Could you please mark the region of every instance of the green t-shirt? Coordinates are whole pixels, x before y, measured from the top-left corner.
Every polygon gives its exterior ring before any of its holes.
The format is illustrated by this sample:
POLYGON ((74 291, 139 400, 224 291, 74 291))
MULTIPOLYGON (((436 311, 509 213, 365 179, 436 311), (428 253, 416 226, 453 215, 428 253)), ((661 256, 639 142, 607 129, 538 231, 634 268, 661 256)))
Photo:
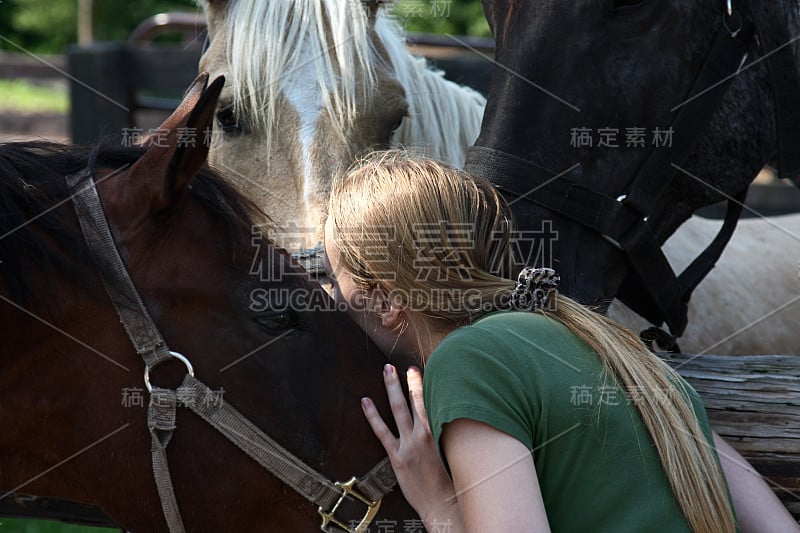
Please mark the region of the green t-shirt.
MULTIPOLYGON (((608 374, 596 354, 561 323, 538 314, 512 311, 493 313, 448 334, 427 360, 424 376, 424 399, 434 437, 439 442, 443 425, 456 419, 467 418, 488 424, 514 437, 531 449, 551 529, 555 532, 690 532, 688 524, 669 485, 653 442, 634 405, 643 391, 624 391, 608 374)), ((710 428, 702 402, 695 391, 686 383, 697 416, 709 442, 713 444, 710 428)))

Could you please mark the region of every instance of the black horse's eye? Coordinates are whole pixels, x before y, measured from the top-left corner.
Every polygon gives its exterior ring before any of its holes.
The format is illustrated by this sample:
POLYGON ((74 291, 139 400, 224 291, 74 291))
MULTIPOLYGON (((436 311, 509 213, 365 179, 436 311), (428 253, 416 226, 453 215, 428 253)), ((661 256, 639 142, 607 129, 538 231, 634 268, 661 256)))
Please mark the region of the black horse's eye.
POLYGON ((217 112, 216 117, 218 123, 225 134, 234 136, 239 135, 244 131, 234 112, 232 105, 226 105, 220 107, 217 112))
POLYGON ((255 321, 263 328, 272 334, 280 334, 296 328, 298 324, 295 315, 289 311, 282 311, 267 314, 263 314, 255 318, 255 321))
POLYGON ((639 6, 647 2, 647 0, 614 0, 613 5, 615 10, 622 9, 639 6))

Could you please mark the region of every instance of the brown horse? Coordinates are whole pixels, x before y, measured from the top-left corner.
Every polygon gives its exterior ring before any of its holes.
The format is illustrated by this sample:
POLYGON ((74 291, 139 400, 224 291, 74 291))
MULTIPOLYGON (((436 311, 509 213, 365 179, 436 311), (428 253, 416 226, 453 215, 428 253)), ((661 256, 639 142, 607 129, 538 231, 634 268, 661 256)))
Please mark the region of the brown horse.
MULTIPOLYGON (((139 148, 101 147, 90 149, 42 143, 0 145, 0 389, 4 394, 0 413, 0 498, 17 491, 98 506, 118 525, 130 531, 162 531, 166 529, 152 470, 141 359, 134 349, 104 287, 81 231, 64 178, 89 167, 118 249, 134 285, 169 347, 189 357, 197 376, 268 435, 328 479, 345 481, 368 472, 385 454, 360 413, 360 397, 384 398, 379 371, 387 359, 282 250, 252 232, 252 206, 205 165, 208 148, 200 139, 186 138, 186 132, 202 132, 211 127, 222 79, 205 90, 202 76, 164 126, 167 140, 139 148)), ((239 450, 188 409, 178 408, 176 429, 168 450, 171 475, 184 523, 188 531, 309 531, 319 529, 317 509, 239 450)), ((376 519, 400 532, 415 515, 397 490, 387 496, 376 519)), ((175 387, 185 372, 182 365, 170 362, 152 372, 157 385, 175 387)))

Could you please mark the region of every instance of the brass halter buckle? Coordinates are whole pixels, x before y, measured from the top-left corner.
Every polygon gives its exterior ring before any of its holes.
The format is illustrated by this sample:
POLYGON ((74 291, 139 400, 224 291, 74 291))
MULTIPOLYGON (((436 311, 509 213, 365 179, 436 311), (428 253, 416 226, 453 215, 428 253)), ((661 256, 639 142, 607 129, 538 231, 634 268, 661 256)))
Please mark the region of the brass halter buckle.
POLYGON ((327 533, 329 524, 333 524, 350 533, 364 533, 368 528, 370 524, 377 514, 381 504, 381 499, 374 502, 371 501, 361 494, 355 487, 358 482, 357 478, 353 477, 348 482, 336 482, 335 484, 342 492, 338 500, 331 510, 327 512, 320 506, 318 511, 322 518, 321 530, 327 533), (342 522, 334 516, 339 507, 349 495, 367 505, 366 513, 355 528, 342 522))

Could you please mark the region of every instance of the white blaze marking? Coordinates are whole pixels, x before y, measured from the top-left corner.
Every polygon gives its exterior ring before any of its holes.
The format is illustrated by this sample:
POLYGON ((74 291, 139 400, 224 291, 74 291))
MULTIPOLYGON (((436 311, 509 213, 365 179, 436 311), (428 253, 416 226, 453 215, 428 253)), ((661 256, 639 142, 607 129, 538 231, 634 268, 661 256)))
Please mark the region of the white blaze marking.
MULTIPOLYGON (((323 103, 322 91, 316 78, 317 74, 313 61, 301 65, 282 80, 281 85, 284 94, 299 116, 300 124, 299 138, 302 148, 303 176, 303 190, 304 202, 308 202, 309 190, 313 174, 313 163, 311 159, 311 150, 317 127, 317 123, 322 111, 323 103)), ((304 57, 311 57, 311 48, 305 45, 303 53, 304 57)), ((325 85, 330 85, 327 79, 325 85)))

